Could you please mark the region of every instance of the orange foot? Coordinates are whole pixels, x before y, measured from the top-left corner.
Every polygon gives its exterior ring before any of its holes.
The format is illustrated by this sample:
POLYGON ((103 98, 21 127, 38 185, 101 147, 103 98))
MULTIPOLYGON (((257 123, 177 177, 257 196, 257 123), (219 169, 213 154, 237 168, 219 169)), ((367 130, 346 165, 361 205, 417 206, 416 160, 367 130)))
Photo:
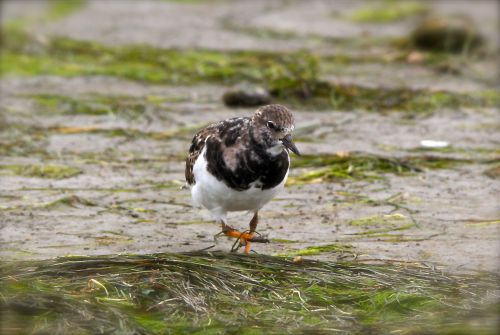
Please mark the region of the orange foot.
POLYGON ((249 253, 251 249, 251 245, 250 241, 254 238, 255 234, 254 232, 248 232, 250 231, 243 232, 243 233, 237 230, 233 229, 228 229, 222 232, 226 235, 230 237, 237 238, 237 240, 234 244, 231 250, 232 251, 236 251, 240 246, 244 246, 244 253, 247 254, 249 253))

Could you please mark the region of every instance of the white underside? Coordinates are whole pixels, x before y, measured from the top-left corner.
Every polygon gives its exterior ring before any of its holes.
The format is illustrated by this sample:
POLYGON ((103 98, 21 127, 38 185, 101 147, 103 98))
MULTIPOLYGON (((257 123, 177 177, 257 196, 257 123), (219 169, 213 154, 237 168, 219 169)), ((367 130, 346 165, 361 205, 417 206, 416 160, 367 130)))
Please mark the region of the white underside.
POLYGON ((193 204, 197 206, 202 206, 209 210, 216 220, 222 220, 226 221, 226 214, 230 211, 257 211, 273 198, 274 196, 282 190, 287 179, 288 171, 284 179, 280 184, 273 188, 264 190, 253 186, 246 190, 240 191, 234 190, 230 188, 223 182, 218 180, 211 174, 207 171, 207 162, 205 158, 206 147, 199 156, 194 164, 193 171, 196 182, 191 189, 193 204))

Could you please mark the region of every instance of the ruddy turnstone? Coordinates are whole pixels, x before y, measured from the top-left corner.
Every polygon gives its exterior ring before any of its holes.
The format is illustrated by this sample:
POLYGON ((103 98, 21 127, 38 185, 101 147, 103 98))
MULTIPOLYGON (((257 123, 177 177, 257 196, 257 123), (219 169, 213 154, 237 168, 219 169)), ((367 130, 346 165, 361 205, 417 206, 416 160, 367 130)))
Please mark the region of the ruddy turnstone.
POLYGON ((284 106, 275 104, 259 107, 251 118, 243 117, 228 119, 208 126, 197 133, 193 138, 186 161, 185 178, 190 187, 194 204, 208 209, 218 223, 222 224, 222 233, 228 236, 237 238, 237 247, 245 246, 244 253, 250 252, 250 242, 258 240, 255 236, 258 219, 258 211, 282 189, 287 179, 289 168, 289 150, 299 155, 299 151, 292 141, 291 133, 294 128, 294 119, 292 113, 284 106), (254 213, 249 225, 249 231, 240 232, 227 224, 227 215, 228 211, 250 211, 254 213))

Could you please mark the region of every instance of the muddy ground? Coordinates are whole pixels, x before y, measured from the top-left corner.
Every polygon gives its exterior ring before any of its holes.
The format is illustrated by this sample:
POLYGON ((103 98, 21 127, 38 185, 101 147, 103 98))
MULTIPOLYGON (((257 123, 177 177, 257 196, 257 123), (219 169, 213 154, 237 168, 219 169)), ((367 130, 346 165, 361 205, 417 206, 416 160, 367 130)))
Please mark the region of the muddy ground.
MULTIPOLYGON (((213 239, 220 229, 205 212, 191 207, 189 190, 183 189, 184 157, 193 134, 203 125, 226 118, 253 114, 253 108, 229 109, 220 100, 228 85, 208 82, 177 85, 128 80, 120 76, 90 75, 59 76, 49 72, 41 75, 3 75, 1 79, 0 200, 1 257, 9 259, 41 259, 64 255, 171 252, 199 250, 213 246, 212 250, 229 250, 233 242, 225 238, 213 239), (75 106, 83 101, 87 107, 76 112, 75 106), (56 103, 47 97, 58 96, 56 103)), ((256 253, 298 255, 329 260, 350 256, 368 262, 382 260, 421 262, 454 271, 477 270, 500 272, 498 182, 499 139, 498 109, 495 105, 441 106, 424 113, 394 109, 377 112, 361 107, 343 109, 334 104, 325 110, 305 103, 292 105, 297 123, 297 145, 303 154, 356 157, 361 153, 394 159, 413 157, 421 158, 454 159, 453 164, 423 165, 421 170, 405 173, 378 170, 356 177, 347 169, 343 178, 305 178, 313 171, 324 171, 324 166, 293 167, 286 191, 262 209, 259 232, 269 237, 272 243, 253 246, 256 253), (435 150, 421 148, 421 140, 447 141, 450 146, 435 150)), ((41 42, 55 35, 98 42, 111 47, 141 43, 160 48, 293 51, 304 49, 318 54, 351 57, 349 62, 320 70, 322 80, 378 89, 399 88, 442 90, 456 94, 474 94, 497 88, 495 55, 487 53, 481 57, 453 56, 449 61, 461 70, 444 73, 434 65, 392 59, 402 53, 383 39, 408 36, 417 19, 413 17, 392 23, 357 23, 345 18, 358 7, 366 6, 366 2, 290 1, 189 2, 145 1, 127 5, 118 1, 91 1, 62 18, 46 19, 39 1, 36 9, 27 2, 11 1, 2 4, 2 20, 16 18, 23 21, 41 42)), ((437 13, 462 12, 477 21, 491 49, 498 40, 498 13, 495 1, 481 1, 470 10, 465 2, 439 1, 426 3, 437 13)), ((246 212, 229 215, 230 224, 245 230, 251 217, 246 212)))

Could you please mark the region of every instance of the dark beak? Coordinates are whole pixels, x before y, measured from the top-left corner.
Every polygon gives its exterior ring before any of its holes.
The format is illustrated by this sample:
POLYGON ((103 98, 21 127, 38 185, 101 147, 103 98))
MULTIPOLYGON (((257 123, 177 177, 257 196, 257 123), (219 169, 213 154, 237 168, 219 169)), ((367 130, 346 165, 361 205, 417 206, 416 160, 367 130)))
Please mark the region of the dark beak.
POLYGON ((282 139, 281 140, 282 144, 288 149, 290 150, 297 155, 301 156, 300 155, 300 153, 298 149, 293 142, 290 134, 288 134, 282 139))

